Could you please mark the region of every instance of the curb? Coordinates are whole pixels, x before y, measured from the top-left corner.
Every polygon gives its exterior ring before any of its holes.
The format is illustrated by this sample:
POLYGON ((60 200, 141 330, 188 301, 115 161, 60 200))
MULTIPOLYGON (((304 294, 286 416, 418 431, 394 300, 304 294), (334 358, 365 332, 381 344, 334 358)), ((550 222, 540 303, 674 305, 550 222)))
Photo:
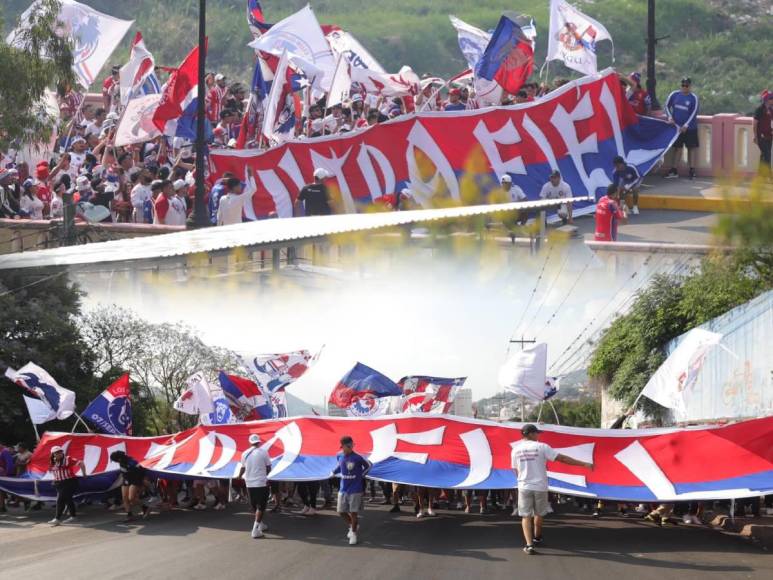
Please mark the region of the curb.
MULTIPOLYGON (((725 531, 739 534, 742 537, 753 540, 766 550, 773 550, 773 525, 767 525, 745 518, 737 517, 734 522, 728 515, 719 515, 712 520, 711 525, 720 528, 725 531)), ((770 521, 768 517, 767 521, 770 521)))
MULTIPOLYGON (((639 206, 643 209, 653 209, 702 212, 727 213, 747 208, 751 205, 749 200, 741 198, 731 199, 720 197, 708 197, 665 195, 656 195, 641 194, 639 200, 639 206)), ((761 203, 773 206, 773 201, 764 199, 761 203)))

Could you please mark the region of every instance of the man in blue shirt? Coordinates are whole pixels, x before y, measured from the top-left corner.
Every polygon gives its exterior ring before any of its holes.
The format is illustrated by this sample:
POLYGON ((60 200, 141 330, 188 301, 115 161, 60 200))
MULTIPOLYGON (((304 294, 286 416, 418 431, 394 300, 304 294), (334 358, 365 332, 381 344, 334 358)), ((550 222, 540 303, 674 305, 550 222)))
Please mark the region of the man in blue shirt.
POLYGON ((354 443, 350 436, 344 436, 340 438, 341 452, 337 456, 338 466, 333 470, 333 475, 339 475, 341 480, 338 498, 337 511, 347 523, 349 530, 347 535, 350 545, 357 545, 357 534, 359 530, 358 515, 362 505, 362 498, 365 487, 365 477, 373 465, 369 461, 353 451, 354 443))
POLYGON ((698 96, 691 92, 691 78, 684 78, 681 82, 681 90, 672 92, 666 102, 665 109, 670 122, 679 129, 679 134, 670 151, 670 168, 665 178, 678 178, 677 163, 677 155, 681 154, 682 146, 688 150, 689 179, 694 179, 695 175, 694 164, 696 151, 699 146, 698 133, 698 121, 699 101, 698 96))
POLYGON ((638 204, 639 188, 642 178, 635 166, 626 163, 625 159, 621 156, 617 156, 613 159, 614 167, 612 180, 618 191, 625 207, 626 214, 629 206, 628 201, 628 195, 632 195, 632 214, 639 214, 638 204))

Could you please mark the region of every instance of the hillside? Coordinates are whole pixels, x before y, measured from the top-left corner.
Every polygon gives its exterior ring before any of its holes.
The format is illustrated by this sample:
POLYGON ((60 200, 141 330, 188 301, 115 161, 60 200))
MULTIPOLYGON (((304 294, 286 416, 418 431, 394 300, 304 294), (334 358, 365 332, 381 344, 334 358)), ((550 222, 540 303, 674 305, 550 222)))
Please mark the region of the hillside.
MULTIPOLYGON (((703 113, 752 111, 759 93, 770 80, 770 55, 773 51, 773 4, 768 0, 660 0, 657 15, 658 36, 668 36, 658 46, 659 96, 664 97, 684 75, 691 76, 702 101, 703 113)), ((396 71, 402 64, 410 64, 417 72, 450 75, 463 70, 464 64, 447 14, 453 14, 481 28, 493 29, 503 9, 533 15, 538 26, 537 65, 542 65, 547 46, 548 0, 438 0, 399 0, 367 4, 357 0, 320 0, 311 2, 321 23, 335 24, 350 31, 390 70, 396 71)), ((134 19, 160 64, 176 66, 196 40, 197 4, 196 0, 85 0, 89 5, 118 17, 134 19)), ((222 71, 232 78, 249 80, 251 56, 245 45, 251 39, 245 21, 245 0, 220 0, 208 2, 208 31, 210 38, 209 69, 222 71)), ((646 25, 646 0, 578 0, 574 3, 606 26, 615 40, 615 67, 626 72, 644 69, 646 25)), ((266 19, 273 23, 306 4, 308 0, 262 1, 266 19)), ((4 0, 2 10, 6 32, 31 0, 4 0)), ((613 64, 610 43, 600 44, 600 67, 613 64)), ((550 65, 550 77, 573 75, 555 62, 550 65)), ((112 60, 119 62, 128 55, 128 36, 112 60)))

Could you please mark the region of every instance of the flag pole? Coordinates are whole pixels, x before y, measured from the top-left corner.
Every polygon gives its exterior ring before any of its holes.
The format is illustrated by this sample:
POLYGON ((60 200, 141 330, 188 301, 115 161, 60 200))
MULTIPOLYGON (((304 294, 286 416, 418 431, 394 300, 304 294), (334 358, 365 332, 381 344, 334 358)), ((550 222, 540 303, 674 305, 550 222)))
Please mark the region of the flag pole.
POLYGON ((209 217, 205 200, 205 157, 206 153, 205 132, 206 115, 205 105, 206 93, 205 72, 207 47, 206 30, 206 0, 199 0, 198 47, 198 59, 197 116, 195 149, 196 153, 195 164, 196 184, 194 202, 194 223, 197 228, 202 228, 209 225, 209 217))
POLYGON ((79 422, 83 424, 88 433, 93 433, 93 432, 89 427, 85 421, 83 419, 78 413, 74 411, 73 413, 77 418, 72 430, 71 433, 74 433, 78 423, 79 422))
POLYGON ((36 442, 39 442, 40 440, 40 436, 37 427, 36 423, 32 419, 32 417, 30 417, 32 423, 36 438, 36 442))

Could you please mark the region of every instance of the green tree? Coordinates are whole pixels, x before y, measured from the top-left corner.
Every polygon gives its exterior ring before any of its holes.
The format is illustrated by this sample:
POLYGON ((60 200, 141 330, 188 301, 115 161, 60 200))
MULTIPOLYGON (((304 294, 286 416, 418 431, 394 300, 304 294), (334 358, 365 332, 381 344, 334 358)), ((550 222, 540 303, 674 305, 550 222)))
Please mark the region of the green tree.
MULTIPOLYGON (((79 313, 81 296, 76 286, 69 282, 64 271, 2 270, 0 274, 0 370, 10 366, 17 369, 28 362, 34 362, 48 371, 61 386, 75 391, 80 407, 98 392, 94 379, 92 356, 81 335, 76 319, 79 313)), ((34 442, 34 431, 23 402, 21 389, 3 377, 0 381, 2 392, 0 399, 0 440, 11 443, 19 441, 34 442)), ((45 430, 71 430, 74 420, 47 422, 45 430)))
MULTIPOLYGON (((750 300, 773 286, 773 274, 768 266, 759 261, 756 253, 745 250, 730 254, 719 253, 705 258, 699 269, 686 276, 657 275, 647 288, 640 292, 629 312, 617 318, 603 334, 591 358, 588 372, 591 377, 600 379, 608 388, 611 396, 627 405, 632 404, 653 374, 665 359, 665 348, 672 339, 750 300)), ((665 417, 665 409, 643 397, 639 406, 657 422, 665 417)))
MULTIPOLYGON (((599 399, 566 400, 555 399, 553 403, 560 425, 578 427, 599 428, 601 421, 601 404, 599 399)), ((546 403, 540 413, 538 409, 532 409, 526 417, 526 422, 535 422, 539 420, 546 423, 552 423, 556 420, 553 411, 546 403)), ((520 418, 513 418, 512 421, 520 421, 520 418)))
POLYGON ((61 84, 74 84, 73 59, 70 41, 56 33, 60 4, 58 0, 42 0, 37 5, 30 26, 22 31, 13 46, 0 41, 0 149, 49 141, 55 121, 46 109, 44 99, 46 90, 61 84))

